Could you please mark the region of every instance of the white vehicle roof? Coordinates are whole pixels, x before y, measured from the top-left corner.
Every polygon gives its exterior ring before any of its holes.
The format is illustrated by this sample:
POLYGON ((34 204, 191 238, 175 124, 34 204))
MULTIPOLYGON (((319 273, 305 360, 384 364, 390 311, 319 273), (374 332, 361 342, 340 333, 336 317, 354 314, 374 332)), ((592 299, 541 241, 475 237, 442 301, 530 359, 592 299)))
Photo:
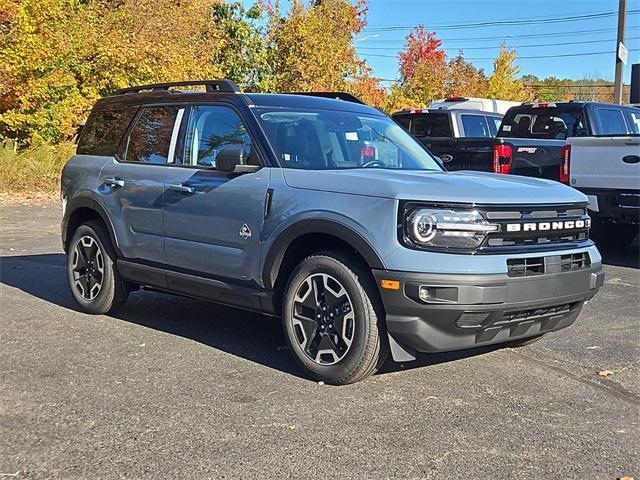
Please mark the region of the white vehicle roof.
POLYGON ((494 113, 505 114, 508 109, 512 107, 521 105, 521 102, 517 102, 484 98, 462 97, 449 97, 449 98, 437 100, 430 103, 428 108, 433 109, 440 109, 444 110, 455 109, 468 109, 494 113))

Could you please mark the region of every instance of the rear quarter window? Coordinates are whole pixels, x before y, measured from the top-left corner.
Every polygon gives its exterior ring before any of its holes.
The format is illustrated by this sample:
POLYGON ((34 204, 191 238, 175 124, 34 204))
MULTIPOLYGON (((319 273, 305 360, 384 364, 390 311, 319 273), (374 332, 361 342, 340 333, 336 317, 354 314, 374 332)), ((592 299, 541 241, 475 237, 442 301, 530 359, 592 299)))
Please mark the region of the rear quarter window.
POLYGON ((79 140, 77 150, 77 154, 109 156, 115 155, 119 144, 131 121, 135 113, 135 109, 131 109, 96 111, 92 112, 82 130, 79 140))

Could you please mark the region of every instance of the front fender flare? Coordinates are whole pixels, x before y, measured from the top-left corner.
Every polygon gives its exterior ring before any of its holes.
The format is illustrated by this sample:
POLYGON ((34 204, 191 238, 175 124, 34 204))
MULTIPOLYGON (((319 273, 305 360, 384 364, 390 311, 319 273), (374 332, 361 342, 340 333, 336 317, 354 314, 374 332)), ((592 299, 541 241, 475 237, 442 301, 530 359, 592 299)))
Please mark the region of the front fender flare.
POLYGON ((302 235, 316 233, 331 235, 351 245, 365 260, 371 269, 386 269, 380 256, 364 236, 348 225, 336 220, 317 218, 308 218, 297 222, 284 229, 273 243, 266 254, 263 269, 262 280, 265 288, 270 289, 275 288, 278 274, 286 252, 291 243, 302 235))

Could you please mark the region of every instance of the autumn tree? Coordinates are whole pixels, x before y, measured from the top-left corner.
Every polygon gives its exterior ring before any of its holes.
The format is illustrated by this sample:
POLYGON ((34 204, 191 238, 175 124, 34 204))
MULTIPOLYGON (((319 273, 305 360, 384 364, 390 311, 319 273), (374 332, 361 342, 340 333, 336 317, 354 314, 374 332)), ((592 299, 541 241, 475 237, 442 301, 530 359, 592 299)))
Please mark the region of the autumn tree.
POLYGON ((0 32, 0 116, 0 136, 15 138, 27 143, 45 141, 57 143, 74 135, 77 125, 97 98, 115 89, 133 84, 220 76, 222 71, 210 59, 220 44, 215 34, 211 9, 221 0, 193 0, 187 3, 176 0, 130 0, 81 2, 73 0, 0 0, 13 6, 7 19, 3 16, 0 32))
POLYGON ((446 55, 443 49, 441 40, 437 39, 435 32, 427 32, 422 25, 418 27, 407 35, 404 48, 398 55, 400 73, 399 86, 392 93, 396 98, 390 103, 424 106, 434 99, 442 97, 445 91, 445 82, 447 75, 446 55))
POLYGON ((461 51, 457 56, 448 62, 447 67, 447 74, 444 87, 446 96, 486 97, 488 86, 487 78, 484 73, 483 69, 478 69, 464 59, 461 51))
POLYGON ((265 4, 269 19, 269 32, 267 37, 272 53, 273 67, 277 89, 283 91, 349 90, 350 83, 354 82, 364 88, 369 90, 366 79, 370 72, 362 61, 358 59, 354 45, 354 36, 360 32, 365 24, 366 1, 359 0, 355 5, 346 0, 323 0, 306 4, 299 0, 292 0, 288 14, 283 16, 278 2, 265 4))
POLYGON ((214 33, 219 43, 212 56, 213 63, 220 68, 224 77, 232 80, 244 90, 255 91, 269 91, 275 89, 274 72, 269 50, 265 41, 266 29, 264 25, 264 9, 262 5, 257 4, 247 9, 240 3, 219 3, 212 8, 212 16, 215 24, 214 33))
POLYGON ((522 81, 516 78, 520 68, 515 64, 516 52, 502 44, 500 47, 498 56, 493 63, 493 71, 488 80, 487 96, 490 98, 515 101, 527 101, 533 98, 532 92, 526 88, 522 81))

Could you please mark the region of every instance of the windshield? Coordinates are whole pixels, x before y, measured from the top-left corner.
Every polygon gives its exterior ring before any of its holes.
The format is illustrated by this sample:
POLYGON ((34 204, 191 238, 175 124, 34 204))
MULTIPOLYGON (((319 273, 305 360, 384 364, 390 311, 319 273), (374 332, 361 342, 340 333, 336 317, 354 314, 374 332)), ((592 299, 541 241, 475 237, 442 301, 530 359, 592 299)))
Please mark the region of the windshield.
POLYGON ((560 107, 532 108, 511 108, 506 114, 497 135, 498 137, 519 138, 562 139, 569 137, 587 135, 587 129, 580 108, 573 107, 565 108, 560 107))
POLYGON ((254 110, 259 121, 277 155, 281 167, 314 170, 358 168, 375 168, 441 171, 442 169, 433 156, 404 130, 388 117, 378 116, 342 111, 295 109, 265 109, 259 108, 254 110))

